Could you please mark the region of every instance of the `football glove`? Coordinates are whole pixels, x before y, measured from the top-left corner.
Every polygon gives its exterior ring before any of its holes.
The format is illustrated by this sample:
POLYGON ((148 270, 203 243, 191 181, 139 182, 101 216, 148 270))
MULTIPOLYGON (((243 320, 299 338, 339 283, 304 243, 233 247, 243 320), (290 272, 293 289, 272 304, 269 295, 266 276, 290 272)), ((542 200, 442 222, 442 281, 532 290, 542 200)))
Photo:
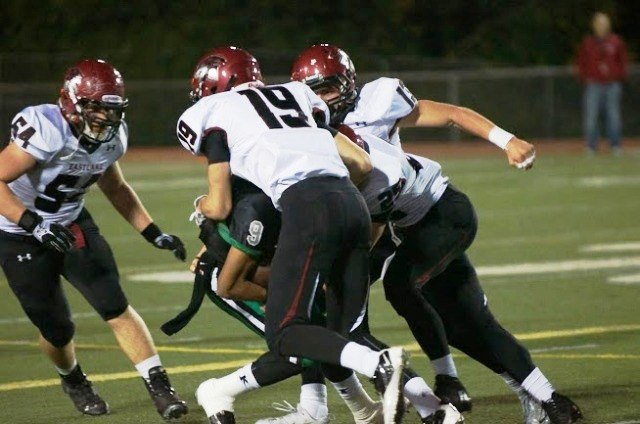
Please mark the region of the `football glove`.
POLYGON ((189 218, 189 221, 194 222, 199 228, 206 219, 206 216, 202 213, 199 207, 199 203, 203 198, 207 196, 208 195, 201 195, 197 197, 196 197, 193 203, 194 207, 194 212, 192 212, 189 218))
POLYGON ((145 239, 157 248, 162 249, 171 250, 176 258, 184 262, 186 258, 186 250, 180 238, 174 235, 170 235, 162 232, 157 225, 151 222, 141 233, 145 239))
POLYGON ((44 246, 49 249, 64 253, 70 250, 74 247, 76 239, 72 232, 62 225, 54 222, 46 221, 38 214, 30 210, 26 210, 20 219, 18 225, 30 233, 44 246))

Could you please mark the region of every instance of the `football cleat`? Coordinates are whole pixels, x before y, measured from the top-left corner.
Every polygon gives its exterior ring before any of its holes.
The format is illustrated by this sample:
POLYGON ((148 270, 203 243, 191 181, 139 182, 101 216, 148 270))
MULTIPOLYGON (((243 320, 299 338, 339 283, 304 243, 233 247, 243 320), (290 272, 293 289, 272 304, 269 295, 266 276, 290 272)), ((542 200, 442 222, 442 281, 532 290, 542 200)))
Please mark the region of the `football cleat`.
POLYGON ((583 418, 581 410, 576 404, 567 397, 554 391, 550 400, 542 403, 542 407, 548 416, 551 424, 572 424, 583 418))
POLYGON ((523 410, 523 424, 549 424, 551 423, 547 414, 543 408, 541 403, 531 396, 524 390, 522 389, 517 393, 523 410))
POLYGON ((196 397, 198 404, 202 406, 206 413, 210 424, 235 424, 234 407, 234 397, 228 395, 222 392, 217 383, 217 379, 213 378, 201 383, 196 391, 196 397))
POLYGON ((439 397, 443 404, 452 404, 460 412, 464 412, 471 411, 472 407, 472 400, 467 392, 467 390, 458 378, 447 375, 439 374, 441 375, 436 375, 434 391, 435 395, 439 397))
POLYGON ((188 413, 188 408, 185 402, 179 398, 174 389, 171 385, 167 374, 165 370, 162 366, 157 366, 149 369, 149 378, 143 380, 153 402, 159 414, 166 420, 179 418, 188 413))
POLYGON ((424 424, 457 424, 464 423, 464 418, 460 412, 453 405, 449 404, 444 404, 433 414, 423 419, 422 422, 424 424))
POLYGON ((382 402, 374 402, 370 407, 366 407, 358 411, 353 412, 354 420, 355 424, 384 424, 384 417, 383 406, 382 402))
POLYGON ((324 408, 324 413, 317 417, 313 416, 299 404, 295 407, 285 400, 283 403, 274 402, 272 406, 277 410, 287 414, 279 417, 267 418, 258 420, 255 424, 329 424, 329 417, 327 407, 324 408))
POLYGON ((380 351, 379 363, 375 371, 373 379, 374 385, 379 393, 383 393, 382 397, 383 408, 384 424, 394 424, 401 423, 405 410, 404 396, 402 394, 402 373, 407 361, 407 355, 403 348, 399 347, 393 347, 380 351))
POLYGON ((69 378, 65 377, 61 378, 61 383, 63 391, 70 397, 76 409, 83 414, 95 416, 104 415, 109 413, 109 406, 97 393, 93 388, 91 383, 82 372, 78 366, 72 373, 69 378))

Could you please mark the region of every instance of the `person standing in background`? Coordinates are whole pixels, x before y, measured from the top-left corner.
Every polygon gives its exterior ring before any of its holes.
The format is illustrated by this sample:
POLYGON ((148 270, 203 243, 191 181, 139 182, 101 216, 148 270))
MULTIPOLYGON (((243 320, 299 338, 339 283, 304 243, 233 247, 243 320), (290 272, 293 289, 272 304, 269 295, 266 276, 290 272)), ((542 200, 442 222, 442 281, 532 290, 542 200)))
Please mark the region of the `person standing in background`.
POLYGON ((598 122, 600 113, 604 107, 606 122, 606 133, 610 143, 613 154, 620 154, 620 143, 622 126, 620 104, 622 91, 621 82, 627 77, 627 53, 625 45, 622 39, 611 31, 611 23, 608 15, 602 12, 596 12, 592 19, 593 35, 586 36, 581 43, 578 54, 578 74, 585 87, 583 99, 583 108, 584 130, 587 143, 587 152, 592 155, 596 152, 599 135, 599 129, 598 122))

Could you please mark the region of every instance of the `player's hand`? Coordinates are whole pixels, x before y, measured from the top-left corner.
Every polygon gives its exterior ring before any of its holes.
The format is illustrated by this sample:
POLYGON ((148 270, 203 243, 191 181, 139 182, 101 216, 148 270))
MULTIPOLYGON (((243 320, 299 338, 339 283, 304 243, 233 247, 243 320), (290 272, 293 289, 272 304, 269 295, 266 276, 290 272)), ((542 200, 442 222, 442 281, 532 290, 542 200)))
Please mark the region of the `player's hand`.
POLYGON ((60 224, 46 221, 43 220, 35 227, 32 233, 34 237, 46 247, 59 252, 64 253, 70 250, 74 247, 76 239, 72 232, 68 229, 60 224))
POLYGON ((176 258, 184 262, 186 258, 186 250, 181 240, 176 236, 163 233, 154 239, 153 244, 156 248, 162 249, 171 250, 176 258))
POLYGON ((528 170, 532 168, 536 158, 535 146, 514 136, 508 143, 506 147, 506 152, 508 159, 510 165, 520 169, 528 170))
POLYGON ((200 256, 196 256, 191 262, 189 269, 191 273, 195 274, 197 267, 200 261, 200 256))

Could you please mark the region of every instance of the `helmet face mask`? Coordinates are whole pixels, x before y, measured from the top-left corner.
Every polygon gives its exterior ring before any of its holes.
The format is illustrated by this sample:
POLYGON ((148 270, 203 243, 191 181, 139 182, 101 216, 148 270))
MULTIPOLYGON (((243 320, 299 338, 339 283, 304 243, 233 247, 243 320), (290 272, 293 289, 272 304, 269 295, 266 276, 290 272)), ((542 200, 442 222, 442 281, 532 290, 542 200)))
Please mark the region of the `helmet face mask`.
POLYGON ((195 103, 203 97, 230 90, 237 86, 254 84, 258 85, 262 83, 262 75, 258 61, 250 54, 242 49, 231 46, 215 48, 200 58, 192 75, 191 84, 192 89, 189 94, 190 100, 195 103))
POLYGON ((107 62, 100 60, 83 60, 70 67, 66 72, 58 104, 63 115, 72 127, 77 131, 85 142, 97 144, 109 142, 116 135, 124 117, 124 111, 128 105, 128 101, 124 95, 124 83, 120 73, 107 62))
POLYGON ((110 141, 117 133, 123 118, 125 106, 116 106, 102 102, 100 103, 92 101, 81 100, 79 103, 80 113, 83 123, 82 134, 89 142, 100 143, 104 143, 110 141))

